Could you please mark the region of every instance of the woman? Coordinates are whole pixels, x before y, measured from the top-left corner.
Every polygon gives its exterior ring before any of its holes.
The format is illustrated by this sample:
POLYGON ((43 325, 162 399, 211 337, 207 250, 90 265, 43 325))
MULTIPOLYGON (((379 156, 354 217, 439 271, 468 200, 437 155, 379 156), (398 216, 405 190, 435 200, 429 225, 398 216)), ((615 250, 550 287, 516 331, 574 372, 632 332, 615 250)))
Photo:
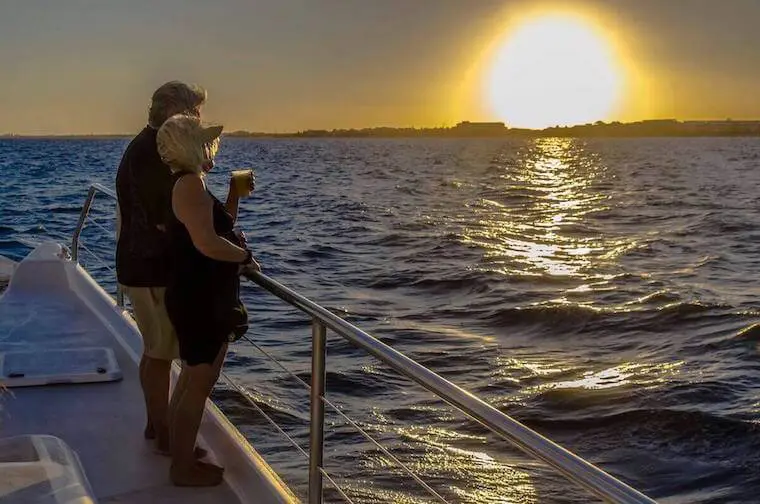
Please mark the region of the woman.
POLYGON ((171 260, 170 274, 165 297, 167 312, 177 334, 182 370, 170 408, 171 479, 176 486, 213 486, 222 482, 223 468, 199 461, 195 443, 206 400, 219 376, 229 341, 234 341, 247 331, 247 313, 239 298, 239 275, 241 267, 260 269, 242 238, 233 232, 240 195, 232 180, 226 205, 217 200, 206 188, 205 175, 213 166, 213 157, 217 148, 222 126, 203 127, 198 118, 187 115, 174 115, 163 124, 157 133, 157 147, 162 159, 171 168, 173 180, 172 199, 172 213, 167 222, 171 260))

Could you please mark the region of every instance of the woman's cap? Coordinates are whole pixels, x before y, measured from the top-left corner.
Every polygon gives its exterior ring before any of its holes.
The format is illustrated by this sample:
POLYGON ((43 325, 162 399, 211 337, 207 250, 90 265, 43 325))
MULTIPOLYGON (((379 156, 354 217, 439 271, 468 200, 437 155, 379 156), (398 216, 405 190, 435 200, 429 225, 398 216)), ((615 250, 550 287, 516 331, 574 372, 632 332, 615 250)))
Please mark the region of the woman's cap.
POLYGON ((171 166, 199 171, 206 160, 213 159, 218 147, 218 140, 223 130, 223 125, 203 125, 198 117, 184 114, 178 114, 169 118, 159 129, 157 135, 157 145, 159 153, 163 161, 171 166))

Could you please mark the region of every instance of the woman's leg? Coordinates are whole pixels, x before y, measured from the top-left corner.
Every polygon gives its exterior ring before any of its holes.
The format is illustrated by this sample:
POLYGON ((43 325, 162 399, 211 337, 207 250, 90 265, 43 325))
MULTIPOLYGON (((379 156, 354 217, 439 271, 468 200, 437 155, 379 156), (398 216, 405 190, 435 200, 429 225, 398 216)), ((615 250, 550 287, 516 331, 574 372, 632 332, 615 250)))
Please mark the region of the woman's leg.
POLYGON ((171 398, 168 409, 167 418, 167 423, 169 427, 169 447, 174 443, 174 430, 176 412, 181 398, 187 389, 187 385, 189 373, 187 369, 187 364, 183 361, 181 361, 181 370, 179 376, 172 392, 171 398))
POLYGON ((171 478, 176 485, 185 486, 211 486, 220 484, 222 480, 222 469, 211 464, 198 462, 194 454, 195 444, 206 401, 217 379, 226 351, 226 343, 219 351, 212 364, 184 365, 182 373, 187 373, 183 390, 178 390, 179 395, 176 399, 176 406, 173 411, 172 426, 172 457, 171 478))
POLYGON ((228 344, 226 341, 222 346, 219 353, 216 358, 213 364, 214 380, 214 384, 218 381, 226 356, 228 348, 228 344))

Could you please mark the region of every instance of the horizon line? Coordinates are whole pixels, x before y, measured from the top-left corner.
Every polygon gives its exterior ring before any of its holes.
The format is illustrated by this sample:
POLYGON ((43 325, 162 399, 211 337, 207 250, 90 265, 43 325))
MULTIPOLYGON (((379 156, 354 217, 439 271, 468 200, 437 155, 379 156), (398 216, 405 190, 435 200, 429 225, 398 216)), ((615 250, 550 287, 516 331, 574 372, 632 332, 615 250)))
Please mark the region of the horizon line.
MULTIPOLYGON (((656 119, 646 119, 628 122, 616 121, 604 121, 600 120, 595 122, 569 125, 555 125, 542 128, 535 128, 508 126, 504 121, 474 121, 464 120, 452 126, 383 126, 345 127, 328 129, 320 128, 312 128, 286 132, 273 132, 238 129, 222 133, 222 136, 301 136, 307 133, 321 133, 326 134, 344 132, 369 132, 375 130, 415 131, 437 131, 463 129, 469 126, 488 126, 494 128, 502 128, 505 132, 509 131, 533 133, 538 133, 562 129, 593 127, 642 125, 649 123, 662 123, 677 124, 704 123, 725 124, 760 123, 760 118, 754 119, 687 119, 660 118, 656 119)), ((7 132, 0 134, 0 138, 97 138, 121 138, 134 136, 136 132, 124 133, 50 133, 32 134, 7 132)))

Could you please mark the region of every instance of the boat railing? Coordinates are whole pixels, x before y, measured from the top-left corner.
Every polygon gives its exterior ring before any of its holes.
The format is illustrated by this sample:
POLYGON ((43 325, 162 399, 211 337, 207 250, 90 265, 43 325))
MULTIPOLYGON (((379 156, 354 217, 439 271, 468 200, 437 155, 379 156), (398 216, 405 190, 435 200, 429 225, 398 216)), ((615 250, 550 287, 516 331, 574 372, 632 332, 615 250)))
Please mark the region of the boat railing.
MULTIPOLYGON (((334 410, 387 456, 437 500, 444 503, 448 501, 393 455, 326 397, 326 372, 327 366, 326 343, 328 330, 366 352, 403 376, 415 382, 474 420, 485 429, 499 436, 535 459, 543 462, 570 480, 607 502, 618 504, 651 504, 655 501, 599 468, 512 418, 476 396, 451 382, 320 305, 262 273, 252 272, 244 275, 252 282, 311 317, 311 383, 307 384, 250 338, 245 339, 310 391, 310 430, 308 454, 268 415, 259 407, 245 388, 223 373, 223 378, 255 408, 308 459, 308 504, 321 504, 323 497, 323 477, 348 501, 352 501, 324 469, 324 445, 325 405, 334 410)), ((72 239, 72 258, 77 261, 81 233, 85 225, 91 204, 97 192, 116 198, 113 192, 98 184, 93 184, 90 188, 72 239)), ((123 307, 123 296, 118 292, 117 303, 123 307)))
MULTIPOLYGON (((106 236, 111 235, 114 230, 109 230, 101 223, 91 217, 90 212, 95 198, 98 193, 108 196, 112 201, 116 201, 117 197, 115 192, 97 183, 90 184, 90 186, 78 220, 77 225, 73 233, 70 250, 72 260, 76 262, 80 262, 80 249, 85 252, 104 268, 112 274, 114 281, 116 280, 115 266, 109 265, 107 261, 100 257, 97 253, 80 243, 81 232, 88 226, 93 226, 104 232, 106 236)), ((116 299, 119 306, 124 306, 124 296, 121 288, 117 283, 116 292, 116 299)))

